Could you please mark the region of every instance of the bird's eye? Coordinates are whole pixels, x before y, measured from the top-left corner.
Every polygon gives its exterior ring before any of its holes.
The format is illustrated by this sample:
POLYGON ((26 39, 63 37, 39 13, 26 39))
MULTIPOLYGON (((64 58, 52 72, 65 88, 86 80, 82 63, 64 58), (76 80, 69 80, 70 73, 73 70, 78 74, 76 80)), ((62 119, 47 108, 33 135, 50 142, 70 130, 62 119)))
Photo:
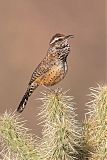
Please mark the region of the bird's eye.
POLYGON ((58 43, 59 41, 59 43, 63 40, 60 38, 56 40, 55 43, 58 43))
POLYGON ((62 41, 62 38, 56 38, 56 37, 50 41, 50 44, 54 44, 62 41))
POLYGON ((59 38, 58 41, 62 41, 62 38, 59 38))

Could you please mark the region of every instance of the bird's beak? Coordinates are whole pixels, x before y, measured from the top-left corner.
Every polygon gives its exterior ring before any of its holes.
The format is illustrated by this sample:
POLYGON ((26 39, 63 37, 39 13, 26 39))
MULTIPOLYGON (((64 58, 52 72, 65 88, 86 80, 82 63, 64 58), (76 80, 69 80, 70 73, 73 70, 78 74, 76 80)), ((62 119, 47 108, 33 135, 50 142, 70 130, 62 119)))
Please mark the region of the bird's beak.
POLYGON ((67 39, 74 38, 74 35, 67 35, 67 37, 66 35, 64 39, 67 39))

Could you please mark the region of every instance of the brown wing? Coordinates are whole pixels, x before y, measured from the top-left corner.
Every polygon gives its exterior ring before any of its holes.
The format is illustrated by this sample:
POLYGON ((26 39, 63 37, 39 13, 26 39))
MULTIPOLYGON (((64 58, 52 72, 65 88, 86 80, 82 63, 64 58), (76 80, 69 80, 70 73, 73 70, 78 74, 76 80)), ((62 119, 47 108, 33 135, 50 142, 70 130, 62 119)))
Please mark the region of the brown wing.
POLYGON ((50 54, 46 56, 43 60, 42 62, 41 60, 41 62, 34 71, 31 77, 29 84, 30 85, 37 79, 35 78, 41 77, 39 76, 43 75, 50 70, 50 69, 54 64, 55 60, 55 56, 54 56, 50 54))

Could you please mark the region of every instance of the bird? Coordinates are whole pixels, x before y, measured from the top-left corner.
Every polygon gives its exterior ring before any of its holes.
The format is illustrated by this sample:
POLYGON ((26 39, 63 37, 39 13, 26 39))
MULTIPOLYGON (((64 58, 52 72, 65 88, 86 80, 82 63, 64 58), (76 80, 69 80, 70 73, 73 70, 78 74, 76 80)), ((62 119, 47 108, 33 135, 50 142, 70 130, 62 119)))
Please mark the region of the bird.
POLYGON ((17 109, 17 110, 20 114, 24 109, 26 105, 29 98, 34 91, 38 86, 42 86, 49 87, 54 85, 61 81, 66 75, 68 68, 67 62, 67 58, 70 52, 70 50, 69 39, 74 37, 74 35, 66 35, 58 33, 56 33, 51 39, 49 43, 49 48, 45 57, 44 58, 36 68, 34 71, 32 75, 26 91, 22 99, 21 100, 17 109))

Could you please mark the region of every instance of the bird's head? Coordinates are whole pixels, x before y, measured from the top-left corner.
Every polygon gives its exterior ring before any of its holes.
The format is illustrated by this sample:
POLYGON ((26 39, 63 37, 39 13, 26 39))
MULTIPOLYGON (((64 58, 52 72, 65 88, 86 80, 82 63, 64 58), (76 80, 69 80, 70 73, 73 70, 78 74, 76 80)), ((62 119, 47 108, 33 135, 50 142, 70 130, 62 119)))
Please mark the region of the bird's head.
POLYGON ((56 34, 51 38, 50 42, 50 46, 53 47, 57 48, 62 49, 68 45, 68 41, 69 39, 74 37, 74 35, 68 35, 66 36, 62 34, 58 33, 56 34))

